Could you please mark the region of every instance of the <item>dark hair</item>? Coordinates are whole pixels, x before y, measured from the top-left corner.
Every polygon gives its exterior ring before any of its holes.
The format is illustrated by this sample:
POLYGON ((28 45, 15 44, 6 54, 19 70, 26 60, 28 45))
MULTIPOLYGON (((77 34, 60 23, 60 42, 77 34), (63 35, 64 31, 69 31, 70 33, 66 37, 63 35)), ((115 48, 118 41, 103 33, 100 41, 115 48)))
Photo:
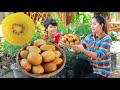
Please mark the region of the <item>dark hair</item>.
POLYGON ((103 24, 103 32, 104 30, 106 34, 108 34, 107 29, 106 23, 106 19, 102 16, 101 15, 97 15, 92 18, 95 18, 100 25, 103 24))
POLYGON ((54 26, 57 26, 57 23, 54 19, 48 18, 44 21, 44 27, 47 29, 50 24, 54 26))

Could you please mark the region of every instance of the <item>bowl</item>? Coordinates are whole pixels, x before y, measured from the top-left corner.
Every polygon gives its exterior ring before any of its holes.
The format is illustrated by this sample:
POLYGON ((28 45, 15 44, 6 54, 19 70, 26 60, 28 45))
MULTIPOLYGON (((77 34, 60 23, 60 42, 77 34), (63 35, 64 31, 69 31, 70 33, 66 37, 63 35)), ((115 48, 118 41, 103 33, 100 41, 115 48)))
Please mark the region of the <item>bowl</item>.
MULTIPOLYGON (((55 46, 57 50, 59 50, 61 54, 60 58, 64 59, 63 60, 63 63, 62 64, 57 70, 50 73, 36 74, 34 74, 23 69, 20 64, 20 60, 23 58, 20 57, 20 53, 23 49, 24 51, 28 45, 24 46, 26 47, 21 48, 17 55, 16 60, 16 62, 18 66, 24 74, 28 75, 29 77, 36 78, 49 78, 54 76, 60 72, 64 67, 66 62, 66 56, 61 47, 60 47, 56 45, 53 46, 55 46)), ((34 44, 29 44, 31 46, 34 44)))

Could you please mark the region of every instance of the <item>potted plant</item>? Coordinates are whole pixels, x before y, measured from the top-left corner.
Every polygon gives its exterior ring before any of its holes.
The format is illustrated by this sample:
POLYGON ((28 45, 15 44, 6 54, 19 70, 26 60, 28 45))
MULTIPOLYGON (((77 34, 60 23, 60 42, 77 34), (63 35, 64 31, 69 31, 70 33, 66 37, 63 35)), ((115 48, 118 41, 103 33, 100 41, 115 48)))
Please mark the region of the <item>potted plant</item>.
POLYGON ((113 42, 112 43, 110 50, 111 50, 111 59, 112 63, 111 61, 112 66, 112 70, 113 72, 116 68, 117 60, 116 56, 117 54, 117 49, 118 51, 117 46, 118 43, 119 45, 120 41, 119 43, 120 39, 116 36, 118 36, 117 33, 118 32, 112 32, 114 31, 110 32, 110 37, 111 37, 113 42))

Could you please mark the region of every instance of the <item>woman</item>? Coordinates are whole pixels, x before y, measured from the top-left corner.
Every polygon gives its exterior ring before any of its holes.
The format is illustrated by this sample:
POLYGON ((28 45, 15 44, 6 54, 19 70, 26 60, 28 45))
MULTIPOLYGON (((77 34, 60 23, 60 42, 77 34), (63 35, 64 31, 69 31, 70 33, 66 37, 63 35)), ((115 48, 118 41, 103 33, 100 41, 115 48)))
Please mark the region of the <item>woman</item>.
MULTIPOLYGON (((75 60, 74 67, 73 65, 74 77, 77 78, 106 78, 110 76, 111 66, 111 65, 110 48, 112 43, 112 39, 107 34, 106 23, 106 19, 105 21, 104 17, 97 15, 99 16, 95 16, 92 18, 92 22, 91 27, 93 33, 88 35, 80 45, 71 45, 71 46, 76 53, 82 52, 83 53, 87 55, 88 57, 87 61, 86 59, 80 60, 75 60)), ((66 47, 67 45, 60 41, 59 44, 62 47, 66 47)))
POLYGON ((50 42, 57 43, 57 45, 60 40, 60 38, 61 34, 57 32, 57 26, 58 26, 56 21, 50 18, 47 18, 44 22, 44 26, 46 30, 46 34, 47 33, 44 37, 43 35, 43 39, 49 40, 47 39, 51 39, 54 40, 50 42))

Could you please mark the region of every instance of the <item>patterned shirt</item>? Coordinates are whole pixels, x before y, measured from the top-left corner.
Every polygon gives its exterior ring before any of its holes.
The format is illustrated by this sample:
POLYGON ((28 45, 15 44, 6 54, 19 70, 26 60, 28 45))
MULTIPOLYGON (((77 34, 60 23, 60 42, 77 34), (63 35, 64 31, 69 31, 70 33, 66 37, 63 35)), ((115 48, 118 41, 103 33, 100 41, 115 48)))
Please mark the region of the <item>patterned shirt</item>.
POLYGON ((97 59, 96 60, 90 57, 89 56, 89 61, 90 63, 93 67, 94 73, 100 74, 101 75, 107 77, 110 75, 111 67, 111 60, 110 51, 110 47, 112 43, 112 39, 107 35, 108 34, 102 33, 100 37, 96 37, 92 34, 90 34, 87 36, 86 37, 82 43, 83 46, 87 48, 85 49, 93 52, 96 52, 97 56, 97 59))

